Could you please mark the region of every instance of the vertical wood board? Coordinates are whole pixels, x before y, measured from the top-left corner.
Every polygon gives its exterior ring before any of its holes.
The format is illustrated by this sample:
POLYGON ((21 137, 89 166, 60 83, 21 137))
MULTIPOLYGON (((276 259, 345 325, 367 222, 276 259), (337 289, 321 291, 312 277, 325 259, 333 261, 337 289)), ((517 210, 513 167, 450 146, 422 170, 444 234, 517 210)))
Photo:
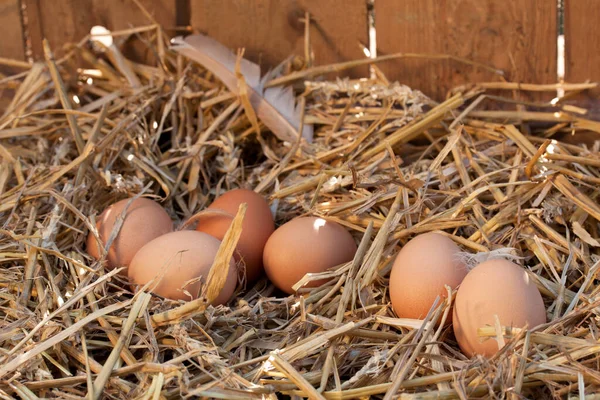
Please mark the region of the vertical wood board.
MULTIPOLYGON (((564 13, 565 55, 565 81, 574 83, 583 82, 589 80, 593 82, 600 82, 600 23, 600 0, 566 0, 564 13)), ((600 90, 597 89, 578 96, 576 103, 581 106, 592 109, 593 118, 600 119, 600 102, 598 98, 600 94, 600 90)))
MULTIPOLYGON (((378 55, 400 52, 446 54, 465 58, 503 70, 506 80, 520 82, 549 83, 556 82, 556 64, 557 0, 448 0, 443 2, 436 0, 376 0, 375 5, 378 55)), ((396 80, 418 89, 438 100, 443 99, 451 88, 463 84, 500 79, 496 74, 452 60, 416 59, 402 59, 381 64, 381 68, 391 80, 396 80)))
MULTIPOLYGON (((332 1, 312 0, 224 0, 220 1, 208 0, 191 0, 191 25, 195 30, 212 37, 232 49, 245 47, 245 56, 263 67, 273 67, 292 54, 304 56, 304 35, 305 25, 303 21, 305 11, 309 12, 311 17, 310 36, 311 47, 314 54, 315 66, 363 58, 365 57, 359 43, 368 47, 367 8, 365 0, 332 1)), ((368 67, 353 69, 350 74, 354 76, 366 76, 368 67)))
POLYGON ((565 46, 566 50, 565 57, 565 79, 569 82, 582 82, 586 80, 596 81, 600 81, 600 25, 598 22, 600 19, 600 1, 596 0, 565 0, 565 46))
POLYGON ((24 47, 24 38, 22 26, 19 0, 0 0, 0 33, 2 40, 0 40, 0 57, 21 60, 21 61, 25 59, 24 47))
MULTIPOLYGON (((21 17, 19 0, 0 0, 0 34, 2 38, 0 41, 0 57, 22 61, 25 61, 25 48, 21 17)), ((0 114, 4 112, 6 108, 10 103, 11 99, 14 94, 14 90, 0 90, 0 114)), ((9 75, 22 71, 22 69, 4 65, 0 65, 0 76, 5 75, 9 75)))

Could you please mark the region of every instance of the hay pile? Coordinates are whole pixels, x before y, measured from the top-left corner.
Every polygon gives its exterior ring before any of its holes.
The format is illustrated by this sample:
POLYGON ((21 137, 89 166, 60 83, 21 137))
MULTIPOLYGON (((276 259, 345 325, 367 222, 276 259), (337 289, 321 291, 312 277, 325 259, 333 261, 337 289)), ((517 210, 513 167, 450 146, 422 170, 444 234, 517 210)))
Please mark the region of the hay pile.
MULTIPOLYGON (((598 143, 576 146, 560 139, 600 131, 600 124, 586 119, 582 110, 557 103, 540 111, 480 111, 485 85, 460 88, 439 105, 404 85, 387 83, 379 74, 371 80, 302 81, 320 70, 304 70, 296 74, 306 103, 305 121, 316 125, 314 144, 281 142, 264 128, 257 134, 238 100, 201 67, 171 53, 156 26, 138 29, 157 61, 152 65, 130 64, 141 85, 134 89, 123 74, 85 39, 60 59, 34 64, 21 74, 0 80, 1 87, 15 96, 0 120, 0 261, 0 387, 2 398, 42 398, 173 399, 188 396, 234 399, 303 397, 334 399, 369 398, 426 399, 592 397, 600 386, 598 251, 600 159, 598 143), (125 281, 85 254, 84 240, 98 213, 113 201, 139 194, 161 201, 175 221, 183 221, 209 204, 220 192, 239 187, 253 188, 269 199, 278 225, 298 215, 315 214, 345 225, 361 244, 354 261, 329 274, 332 283, 286 298, 265 280, 240 292, 228 307, 206 307, 203 302, 179 303, 132 291, 125 281), (481 334, 508 344, 493 359, 467 359, 459 352, 450 327, 436 329, 435 324, 396 318, 390 307, 387 280, 394 254, 416 233, 442 230, 471 253, 513 248, 544 296, 550 322, 529 332, 499 326, 482 329, 481 334)), ((450 303, 443 301, 427 318, 434 322, 447 317, 450 303)), ((595 85, 563 85, 568 90, 581 90, 595 85)), ((499 83, 489 89, 515 89, 511 84, 499 83)), ((553 90, 544 86, 530 85, 525 90, 553 90)))

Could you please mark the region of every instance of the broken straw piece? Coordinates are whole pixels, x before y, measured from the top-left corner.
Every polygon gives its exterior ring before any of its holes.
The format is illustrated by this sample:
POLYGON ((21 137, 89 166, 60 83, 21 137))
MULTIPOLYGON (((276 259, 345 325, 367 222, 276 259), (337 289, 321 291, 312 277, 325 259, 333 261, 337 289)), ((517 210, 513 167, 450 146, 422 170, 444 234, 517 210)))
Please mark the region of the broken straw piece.
POLYGON ((109 56, 116 66, 126 78, 132 88, 137 88, 141 87, 141 83, 136 75, 130 67, 126 59, 115 45, 110 30, 109 30, 103 26, 93 26, 90 31, 91 40, 102 45, 107 48, 109 56))

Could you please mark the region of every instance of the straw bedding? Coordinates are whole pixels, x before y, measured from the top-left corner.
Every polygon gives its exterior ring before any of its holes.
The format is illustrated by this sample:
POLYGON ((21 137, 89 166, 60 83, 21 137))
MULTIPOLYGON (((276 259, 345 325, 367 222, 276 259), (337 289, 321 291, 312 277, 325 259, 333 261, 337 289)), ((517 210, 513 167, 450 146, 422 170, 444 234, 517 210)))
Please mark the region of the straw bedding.
MULTIPOLYGON (((14 96, 0 120, 0 262, 0 393, 2 398, 124 398, 166 399, 188 397, 237 399, 303 397, 334 399, 365 398, 437 399, 496 398, 595 398, 599 385, 598 252, 600 159, 598 143, 574 144, 573 138, 600 132, 600 124, 585 118, 584 111, 561 103, 528 112, 523 104, 486 112, 481 101, 489 89, 501 92, 490 100, 497 102, 516 89, 508 83, 460 87, 439 104, 401 84, 386 82, 380 74, 369 80, 311 81, 319 70, 301 70, 282 84, 295 84, 305 105, 304 121, 315 125, 315 142, 283 143, 262 126, 258 133, 238 100, 200 66, 170 52, 159 28, 138 29, 155 60, 151 65, 131 64, 142 85, 137 89, 85 39, 54 61, 49 48, 45 60, 0 81, 3 89, 14 96), (138 194, 159 200, 179 224, 208 205, 220 193, 238 187, 252 188, 268 198, 279 224, 299 215, 318 215, 345 225, 361 245, 354 261, 326 274, 331 283, 286 297, 265 280, 239 291, 227 307, 207 307, 203 299, 183 304, 135 291, 118 275, 87 256, 83 243, 97 216, 109 203, 138 194), (433 323, 447 318, 452 295, 429 313, 427 321, 398 319, 390 307, 387 281, 392 260, 401 245, 420 232, 439 231, 451 236, 468 253, 512 251, 541 290, 550 322, 529 331, 487 326, 479 334, 507 344, 493 359, 467 359, 459 352, 450 327, 433 323)), ((594 86, 564 85, 568 93, 594 86)), ((553 90, 546 86, 528 85, 527 91, 553 90)), ((224 245, 236 239, 235 228, 224 245)))

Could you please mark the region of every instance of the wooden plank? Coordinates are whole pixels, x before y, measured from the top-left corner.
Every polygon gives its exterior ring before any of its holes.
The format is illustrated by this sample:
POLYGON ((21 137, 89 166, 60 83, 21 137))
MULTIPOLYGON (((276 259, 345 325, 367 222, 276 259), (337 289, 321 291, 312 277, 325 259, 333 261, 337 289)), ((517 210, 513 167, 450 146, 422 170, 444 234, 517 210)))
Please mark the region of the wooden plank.
POLYGON ((0 36, 3 40, 0 40, 0 57, 7 58, 16 59, 21 61, 25 60, 24 45, 24 38, 22 26, 19 0, 0 0, 0 36))
MULTIPOLYGON (((245 56, 265 69, 276 65, 292 54, 304 56, 304 35, 305 25, 302 21, 306 10, 311 15, 310 42, 314 55, 315 65, 320 65, 356 59, 365 57, 358 43, 368 46, 367 11, 366 0, 331 1, 313 0, 220 0, 191 0, 191 25, 195 30, 212 37, 232 49, 245 47, 245 56)), ((362 67, 348 72, 353 76, 366 76, 368 68, 362 67)))
POLYGON ((63 54, 62 49, 68 43, 76 42, 85 36, 94 24, 93 0, 57 0, 51 2, 47 0, 38 0, 30 1, 26 0, 26 11, 28 18, 28 27, 39 24, 39 27, 35 27, 39 32, 37 37, 32 37, 32 47, 33 57, 37 60, 43 60, 43 50, 41 42, 44 38, 48 39, 51 48, 57 56, 63 54))
MULTIPOLYGON (((35 58, 39 59, 43 58, 41 39, 47 38, 52 49, 60 54, 62 48, 68 43, 78 42, 87 34, 93 25, 102 25, 113 31, 135 27, 151 25, 152 21, 146 17, 133 0, 23 0, 26 4, 32 41, 31 45, 35 58)), ((139 0, 142 4, 159 24, 168 29, 174 29, 176 22, 176 2, 172 0, 139 0)))
MULTIPOLYGON (((600 43, 600 25, 598 21, 600 17, 600 2, 596 0, 566 0, 564 6, 565 62, 565 81, 570 82, 583 82, 587 80, 595 82, 600 81, 600 43)), ((576 100, 575 104, 588 108, 592 108, 592 113, 595 119, 600 119, 600 89, 582 94, 576 100)))
POLYGON ((565 55, 566 59, 565 68, 565 79, 569 82, 582 82, 586 80, 596 81, 600 81, 600 47, 600 24, 597 23, 600 18, 600 2, 597 0, 566 0, 565 5, 565 55))
MULTIPOLYGON (((19 0, 0 0, 0 36, 3 40, 0 40, 0 57, 24 61, 25 59, 25 48, 19 0)), ((0 91, 0 114, 4 113, 11 101, 14 94, 14 90, 5 89, 0 91)), ((22 71, 22 69, 4 65, 0 65, 0 76, 5 75, 10 75, 22 71)))
MULTIPOLYGON (((507 81, 546 83, 556 82, 557 0, 449 0, 441 2, 437 0, 376 0, 375 5, 375 15, 378 55, 400 52, 446 54, 465 58, 501 69, 505 72, 507 81)), ((381 64, 381 68, 391 80, 396 80, 418 89, 438 100, 443 99, 450 88, 463 84, 500 79, 493 73, 451 60, 415 59, 403 59, 381 64)))

